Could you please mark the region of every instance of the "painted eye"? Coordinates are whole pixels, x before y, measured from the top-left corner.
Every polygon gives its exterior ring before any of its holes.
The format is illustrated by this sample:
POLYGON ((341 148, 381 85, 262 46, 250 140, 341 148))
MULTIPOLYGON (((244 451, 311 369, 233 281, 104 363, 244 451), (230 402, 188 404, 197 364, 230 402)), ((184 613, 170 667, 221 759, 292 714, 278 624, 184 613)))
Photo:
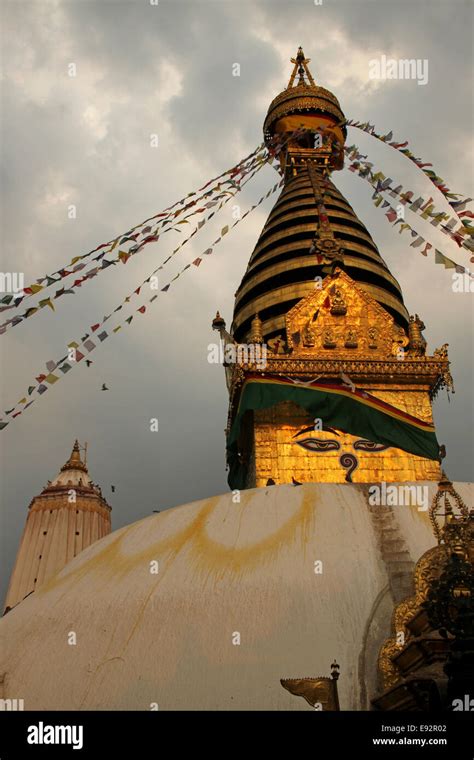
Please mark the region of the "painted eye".
POLYGON ((327 440, 321 440, 313 438, 306 438, 299 441, 295 441, 296 444, 309 451, 322 452, 340 449, 340 445, 337 441, 327 440))
POLYGON ((378 452, 383 451, 391 447, 382 444, 363 439, 359 439, 353 443, 353 449, 369 452, 378 452))

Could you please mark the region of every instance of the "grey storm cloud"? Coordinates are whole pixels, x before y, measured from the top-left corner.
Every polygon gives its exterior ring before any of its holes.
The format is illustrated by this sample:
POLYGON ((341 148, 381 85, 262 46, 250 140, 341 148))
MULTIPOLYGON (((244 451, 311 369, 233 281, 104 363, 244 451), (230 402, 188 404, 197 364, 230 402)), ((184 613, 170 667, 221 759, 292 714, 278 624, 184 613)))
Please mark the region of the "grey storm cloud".
MULTIPOLYGON (((2 2, 3 79, 1 83, 2 115, 2 271, 23 271, 28 282, 54 270, 164 208, 239 161, 262 140, 262 123, 270 101, 288 82, 291 58, 301 43, 317 81, 335 92, 347 116, 367 120, 409 142, 414 154, 430 162, 453 190, 472 195, 472 3, 464 2, 323 1, 261 2, 148 0, 95 0, 2 2), (429 60, 429 82, 423 87, 412 81, 369 81, 369 60, 383 55, 429 60), (68 205, 77 207, 77 219, 67 219, 68 205), (151 134, 158 134, 159 148, 150 147, 151 134), (77 77, 68 76, 69 63, 76 64, 77 77), (240 64, 240 76, 232 76, 234 63, 240 64)), ((217 308, 231 322, 234 294, 274 198, 269 198, 196 269, 192 269, 142 317, 94 352, 92 367, 79 366, 1 434, 2 477, 3 593, 11 569, 30 502, 68 457, 74 438, 89 442, 89 469, 113 507, 114 529, 161 509, 226 491, 224 439, 227 403, 223 369, 207 362, 208 344, 215 340, 210 324, 217 308), (149 432, 152 417, 159 417, 159 434, 149 432), (111 392, 98 391, 104 381, 111 392)), ((333 178, 369 229, 393 273, 401 283, 407 308, 423 316, 430 351, 448 341, 457 391, 450 404, 443 393, 434 405, 439 440, 448 446, 447 469, 453 479, 470 480, 473 455, 473 325, 472 294, 452 294, 451 273, 410 249, 372 205, 370 188, 345 170, 333 178)), ((2 337, 2 409, 12 407, 49 359, 61 357, 68 341, 81 336, 132 291, 174 249, 177 237, 148 247, 124 267, 112 267, 74 296, 58 301, 56 314, 47 309, 2 337)), ((356 142, 387 175, 428 198, 434 188, 408 161, 366 135, 350 129, 349 142, 356 142)), ((222 226, 232 220, 228 206, 215 223, 205 227, 165 270, 165 281, 209 246, 222 226)), ((277 180, 275 170, 265 167, 237 201, 245 211, 277 180)), ((457 262, 467 264, 466 253, 434 229, 432 242, 457 262)), ((446 207, 440 195, 436 205, 446 207)))

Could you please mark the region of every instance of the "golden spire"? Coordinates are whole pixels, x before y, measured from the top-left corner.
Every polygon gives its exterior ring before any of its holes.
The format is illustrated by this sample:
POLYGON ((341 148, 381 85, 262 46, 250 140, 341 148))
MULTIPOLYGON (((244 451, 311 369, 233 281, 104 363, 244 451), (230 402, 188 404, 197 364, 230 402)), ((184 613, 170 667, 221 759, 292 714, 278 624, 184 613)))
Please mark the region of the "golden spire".
POLYGON ((297 73, 299 77, 297 86, 306 85, 305 76, 306 75, 309 85, 315 86, 315 83, 307 65, 311 59, 306 59, 302 47, 300 46, 297 53, 296 58, 292 58, 290 59, 294 66, 287 88, 288 89, 294 86, 294 81, 297 73))
POLYGON ((438 544, 450 544, 455 547, 461 536, 461 531, 456 529, 456 524, 466 527, 466 535, 470 530, 470 543, 474 544, 474 531, 471 527, 474 512, 469 509, 459 494, 454 488, 452 483, 442 469, 442 476, 438 484, 438 489, 435 495, 429 511, 429 518, 438 544))
POLYGON ((217 330, 223 329, 225 330, 226 325, 225 321, 221 316, 218 310, 215 317, 212 322, 212 329, 217 330))
POLYGON ((249 343, 252 344, 263 343, 262 327, 262 323, 257 311, 252 321, 249 338, 249 343))
MULTIPOLYGON (((296 57, 291 59, 293 68, 287 87, 272 100, 265 119, 263 131, 266 143, 270 146, 276 134, 286 134, 289 140, 288 147, 329 149, 331 169, 341 169, 343 165, 343 156, 342 149, 347 135, 346 120, 339 103, 334 94, 320 85, 316 85, 308 66, 310 59, 306 58, 300 46, 296 57), (319 131, 325 146, 313 145, 314 136, 319 131), (289 137, 301 128, 303 133, 293 139, 289 137), (304 135, 305 130, 308 134, 304 135)), ((280 151, 280 164, 287 151, 280 151)), ((281 165, 282 174, 285 167, 281 165)), ((315 155, 314 149, 311 155, 315 155)))
POLYGON ((80 453, 80 448, 78 440, 76 439, 70 456, 68 461, 61 467, 61 471, 70 470, 82 470, 87 473, 87 468, 84 462, 82 461, 80 453))

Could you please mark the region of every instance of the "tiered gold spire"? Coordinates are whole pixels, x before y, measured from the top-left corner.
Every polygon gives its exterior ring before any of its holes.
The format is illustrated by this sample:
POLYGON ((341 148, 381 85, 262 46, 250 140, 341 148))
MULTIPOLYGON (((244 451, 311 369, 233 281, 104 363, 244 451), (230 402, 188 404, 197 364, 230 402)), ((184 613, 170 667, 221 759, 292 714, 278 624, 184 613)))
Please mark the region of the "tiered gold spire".
POLYGON ((228 432, 236 421, 228 448, 229 482, 262 487, 269 479, 279 484, 295 481, 344 482, 410 481, 439 479, 439 459, 425 456, 356 436, 348 419, 334 435, 321 430, 316 441, 296 440, 300 432, 312 429, 306 411, 291 400, 263 403, 275 398, 274 387, 282 378, 291 383, 285 391, 280 389, 278 398, 293 399, 292 386, 309 386, 317 380, 331 386, 341 384, 365 392, 424 425, 432 425, 431 399, 441 386, 451 386, 447 353, 441 349, 427 357, 421 318, 409 318, 399 284, 388 269, 367 229, 332 181, 331 174, 343 167, 346 120, 335 95, 316 84, 309 69, 309 60, 299 48, 287 88, 272 101, 263 128, 268 143, 278 134, 282 147, 278 154, 284 185, 257 242, 236 295, 230 338, 239 343, 255 344, 257 337, 268 347, 265 369, 250 360, 226 368, 230 399, 228 432), (242 419, 237 412, 245 382, 256 383, 255 376, 262 380, 258 393, 246 397, 253 414, 242 419), (239 428, 239 441, 235 442, 235 429, 239 428))
POLYGON ((258 312, 262 321, 264 338, 271 338, 284 330, 285 315, 300 299, 313 291, 318 278, 326 277, 329 260, 326 254, 333 253, 334 262, 343 262, 344 269, 364 291, 380 303, 405 330, 408 326, 408 314, 404 305, 400 285, 390 272, 370 234, 348 203, 329 178, 324 179, 312 168, 298 174, 286 183, 264 226, 250 259, 246 272, 236 293, 233 332, 238 341, 245 341, 254 315, 258 312), (316 195, 311 175, 320 187, 325 211, 321 211, 321 199, 316 195))
POLYGON ((252 320, 249 338, 249 343, 254 344, 259 344, 263 343, 262 326, 262 322, 257 312, 253 320, 252 320))
POLYGON ((286 314, 299 300, 312 292, 318 279, 324 278, 337 265, 343 268, 360 287, 392 315, 399 326, 407 330, 408 318, 399 284, 391 274, 368 231, 330 179, 330 173, 343 167, 343 147, 346 135, 344 124, 345 118, 337 99, 331 92, 315 84, 308 65, 310 61, 300 47, 295 58, 290 59, 294 65, 287 88, 272 101, 264 125, 264 133, 269 140, 276 134, 285 135, 284 148, 280 153, 281 171, 285 177, 284 187, 262 231, 236 295, 233 328, 233 333, 238 341, 248 340, 251 322, 256 312, 261 316, 263 337, 268 340, 282 333, 286 314), (314 134, 318 134, 321 141, 314 143, 314 134))

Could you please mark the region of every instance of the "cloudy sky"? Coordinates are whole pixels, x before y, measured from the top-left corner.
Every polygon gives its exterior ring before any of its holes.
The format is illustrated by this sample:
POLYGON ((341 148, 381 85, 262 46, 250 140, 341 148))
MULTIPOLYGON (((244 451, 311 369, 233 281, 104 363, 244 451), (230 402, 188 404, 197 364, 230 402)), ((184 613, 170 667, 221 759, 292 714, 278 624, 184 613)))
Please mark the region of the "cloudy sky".
MULTIPOLYGON (((461 0, 372 0, 293 0, 264 2, 259 0, 160 0, 156 6, 148 0, 5 0, 1 3, 3 62, 2 82, 1 271, 24 272, 28 284, 153 215, 239 161, 261 141, 263 119, 271 99, 287 84, 297 46, 302 44, 316 80, 336 93, 347 117, 371 121, 381 133, 390 131, 436 169, 454 191, 472 196, 472 3, 461 0), (370 80, 369 61, 382 56, 428 60, 429 78, 424 86, 412 80, 370 80), (68 219, 69 205, 76 205, 77 219, 68 219), (158 148, 150 147, 150 134, 158 134, 158 148), (234 63, 240 63, 240 77, 232 76, 234 63), (77 76, 67 75, 74 62, 77 76)), ((199 269, 193 267, 141 317, 94 352, 91 368, 81 363, 1 434, 2 478, 2 598, 31 500, 67 459, 75 438, 89 443, 89 469, 112 506, 114 529, 165 508, 226 491, 224 432, 228 404, 222 367, 207 363, 207 345, 216 338, 210 325, 217 308, 231 324, 233 296, 274 199, 269 199, 232 232, 199 269), (150 432, 149 420, 159 418, 159 433, 150 432), (110 392, 99 391, 105 381, 110 392)), ((424 318, 429 351, 448 341, 456 391, 449 404, 444 391, 434 404, 439 441, 447 445, 446 469, 453 480, 470 480, 473 457, 473 294, 452 292, 451 272, 407 246, 407 238, 396 233, 370 201, 370 187, 344 169, 333 178, 371 232, 385 260, 401 284, 408 310, 424 318)), ((124 266, 110 268, 74 295, 58 300, 56 313, 46 309, 2 337, 2 410, 13 406, 50 359, 63 357, 66 344, 84 334, 150 274, 176 245, 177 236, 147 247, 124 266)), ((427 198, 435 189, 408 160, 353 128, 348 135, 387 175, 427 198)), ((164 282, 208 247, 222 225, 232 221, 229 205, 214 225, 206 225, 166 268, 164 282)), ((431 227, 417 221, 420 233, 458 263, 469 264, 467 253, 431 227)), ((243 212, 278 179, 274 170, 267 166, 246 189, 239 202, 243 212)), ((440 194, 436 206, 450 210, 440 194)))

